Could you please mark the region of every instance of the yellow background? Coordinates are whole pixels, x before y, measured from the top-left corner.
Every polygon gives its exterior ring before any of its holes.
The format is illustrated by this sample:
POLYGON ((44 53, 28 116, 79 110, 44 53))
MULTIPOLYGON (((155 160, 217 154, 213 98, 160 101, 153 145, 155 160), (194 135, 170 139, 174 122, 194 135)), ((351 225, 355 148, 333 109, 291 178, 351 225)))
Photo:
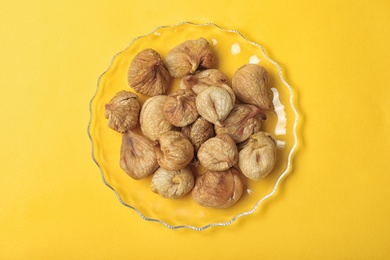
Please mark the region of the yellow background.
POLYGON ((390 51, 390 3, 384 0, 362 1, 284 1, 280 0, 252 1, 132 1, 47 1, 0 1, 0 109, 1 113, 0 148, 0 259, 245 259, 380 259, 390 258, 390 137, 390 88, 389 83, 390 51), (108 66, 113 55, 125 48, 134 37, 147 33, 159 25, 172 25, 182 21, 199 23, 213 22, 225 28, 240 30, 248 38, 263 45, 268 55, 281 65, 286 80, 296 90, 300 120, 300 144, 293 163, 293 170, 283 182, 275 196, 263 204, 255 214, 241 218, 228 227, 214 227, 201 232, 185 229, 171 230, 157 223, 146 222, 132 210, 121 205, 112 191, 103 184, 99 170, 91 158, 91 147, 87 132, 89 117, 89 102, 95 91, 98 77, 108 66))

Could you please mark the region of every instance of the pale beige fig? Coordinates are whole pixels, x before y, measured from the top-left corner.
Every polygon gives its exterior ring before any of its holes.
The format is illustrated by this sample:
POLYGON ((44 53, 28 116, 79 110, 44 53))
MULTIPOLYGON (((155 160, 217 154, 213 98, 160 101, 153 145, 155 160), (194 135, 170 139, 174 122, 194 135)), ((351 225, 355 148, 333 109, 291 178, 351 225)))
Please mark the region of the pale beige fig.
POLYGON ((233 107, 235 102, 234 93, 230 93, 227 89, 229 89, 229 86, 225 89, 220 87, 210 86, 198 94, 196 100, 196 105, 198 113, 204 118, 208 121, 216 125, 222 126, 221 122, 228 116, 233 107))
POLYGON ((198 151, 197 156, 201 165, 209 170, 218 171, 222 171, 226 170, 230 168, 237 163, 238 159, 238 152, 237 147, 233 139, 227 134, 220 134, 209 139, 202 144, 198 151))
POLYGON ((155 142, 155 150, 158 164, 163 168, 167 170, 174 171, 182 169, 190 163, 193 158, 194 154, 194 149, 191 143, 183 133, 176 131, 169 131, 162 134, 155 142))
POLYGON ((215 86, 217 87, 223 85, 228 84, 228 77, 222 72, 216 69, 208 69, 199 72, 193 75, 190 75, 186 76, 181 79, 179 88, 182 89, 186 89, 193 90, 197 95, 205 89, 211 86, 215 86))
POLYGON ((144 95, 151 96, 161 95, 164 94, 169 86, 170 78, 170 74, 166 68, 164 63, 158 52, 154 50, 149 48, 141 51, 135 56, 131 63, 129 67, 128 74, 128 85, 132 88, 137 92, 144 95))
POLYGON ((243 103, 255 105, 264 110, 269 110, 272 106, 272 92, 268 84, 268 73, 265 68, 260 65, 256 64, 246 64, 238 69, 233 76, 232 81, 232 87, 237 98, 239 100, 243 103))
POLYGON ((186 90, 180 89, 170 94, 169 94, 164 103, 163 109, 163 113, 165 117, 171 124, 175 126, 180 127, 186 126, 192 123, 197 119, 198 115, 195 102, 196 98, 195 93, 191 90, 186 90))
POLYGON ((224 90, 229 94, 231 99, 234 105, 236 102, 236 98, 235 94, 233 90, 229 85, 225 84, 221 84, 217 87, 222 89, 224 90))
POLYGON ((138 124, 139 115, 141 106, 140 101, 137 95, 133 93, 123 90, 116 93, 109 103, 105 105, 105 116, 108 120, 108 126, 114 130, 122 133, 135 128, 138 124))
POLYGON ((215 133, 220 134, 224 133, 230 135, 236 143, 243 142, 253 134, 260 131, 261 127, 262 121, 266 119, 266 115, 264 113, 261 109, 254 105, 246 104, 240 104, 236 103, 232 110, 226 119, 222 123, 223 126, 219 126, 215 125, 215 133))
POLYGON ((225 171, 207 171, 196 179, 194 187, 192 191, 192 196, 195 202, 200 205, 204 207, 213 208, 227 208, 233 205, 241 198, 245 185, 239 172, 235 167, 225 171))
POLYGON ((146 100, 141 109, 140 116, 140 124, 142 133, 151 140, 154 141, 160 137, 162 133, 172 130, 177 129, 164 117, 163 110, 164 104, 168 97, 164 95, 158 95, 150 98, 146 100))
POLYGON ((244 147, 239 153, 239 161, 238 165, 242 173, 248 178, 255 181, 259 180, 267 176, 271 172, 275 165, 276 161, 276 140, 268 133, 261 131, 250 137, 247 143, 244 147))
POLYGON ((128 131, 122 134, 122 142, 120 152, 120 167, 131 177, 136 180, 142 179, 148 176, 156 170, 159 166, 157 162, 157 158, 155 154, 153 142, 141 135, 135 133, 131 131, 128 131))
POLYGON ((212 137, 214 136, 214 131, 213 124, 209 122, 202 117, 201 116, 197 118, 195 122, 188 126, 183 127, 181 128, 181 132, 186 135, 186 137, 190 140, 194 147, 195 152, 197 152, 202 144, 207 140, 212 137))
POLYGON ((183 42, 172 49, 168 52, 165 61, 166 66, 171 76, 176 78, 180 78, 190 74, 194 74, 198 69, 208 69, 213 67, 214 63, 214 57, 212 49, 208 41, 204 38, 199 38, 195 40, 190 40, 183 42))
POLYGON ((194 186, 195 181, 194 176, 190 168, 188 167, 175 171, 166 170, 161 167, 154 172, 151 183, 151 189, 153 192, 158 194, 165 198, 174 199, 181 198, 190 192, 194 186))

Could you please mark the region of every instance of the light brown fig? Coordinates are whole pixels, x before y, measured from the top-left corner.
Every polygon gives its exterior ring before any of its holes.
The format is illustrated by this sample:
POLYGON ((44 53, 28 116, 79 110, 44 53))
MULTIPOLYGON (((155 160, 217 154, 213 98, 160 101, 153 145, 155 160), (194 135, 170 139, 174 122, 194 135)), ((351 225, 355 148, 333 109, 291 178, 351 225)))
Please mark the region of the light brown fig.
POLYGON ((230 168, 237 163, 238 159, 238 151, 235 143, 233 139, 227 134, 220 134, 211 138, 206 141, 201 145, 197 154, 200 164, 204 167, 209 170, 218 171, 222 171, 226 170, 230 168))
POLYGON ((177 127, 181 127, 186 126, 192 123, 197 119, 198 115, 195 102, 196 98, 195 93, 191 90, 186 90, 180 89, 170 94, 169 95, 164 103, 163 110, 164 117, 173 125, 177 127))
POLYGON ((191 143, 183 133, 176 131, 170 131, 163 133, 160 137, 156 139, 155 144, 155 150, 158 164, 164 169, 172 171, 176 171, 184 168, 190 163, 193 158, 194 154, 194 149, 191 143))
POLYGON ((115 96, 111 99, 109 103, 105 105, 105 116, 108 120, 108 126, 114 130, 122 133, 128 130, 135 128, 138 124, 139 115, 141 106, 140 101, 137 95, 133 93, 126 91, 122 90, 115 94, 115 96))
POLYGON ((142 179, 148 176, 156 170, 159 166, 157 162, 157 158, 155 154, 153 142, 146 138, 141 135, 135 133, 131 131, 128 131, 122 134, 122 141, 120 153, 120 167, 132 178, 137 180, 142 179))
POLYGON ((211 86, 215 86, 218 87, 222 85, 224 85, 228 83, 228 77, 222 72, 216 69, 208 69, 199 72, 193 75, 188 75, 184 77, 181 79, 179 88, 182 89, 187 89, 192 90, 197 94, 198 94, 206 88, 211 86))
POLYGON ((240 104, 236 103, 227 118, 222 122, 222 126, 215 125, 214 129, 216 134, 220 134, 224 133, 230 135, 236 143, 243 142, 253 134, 260 131, 261 127, 262 121, 266 119, 266 116, 262 110, 256 106, 248 104, 240 104))
POLYGON ((232 87, 237 98, 239 100, 243 103, 255 105, 264 110, 269 110, 272 106, 272 92, 268 85, 268 73, 265 68, 260 65, 256 64, 246 64, 238 69, 233 76, 232 81, 232 87))
POLYGON ((196 179, 194 187, 192 191, 192 196, 195 202, 200 205, 204 207, 215 208, 227 208, 231 206, 237 202, 241 197, 245 186, 243 181, 238 170, 233 167, 228 170, 224 171, 207 171, 196 179))
POLYGON ((170 79, 171 78, 169 73, 165 66, 165 65, 158 52, 154 50, 149 48, 141 51, 135 56, 131 63, 129 67, 128 74, 128 85, 132 88, 137 92, 144 95, 151 96, 161 95, 165 93, 169 85, 170 79))
POLYGON ((151 140, 154 141, 160 137, 162 133, 172 130, 177 129, 164 117, 163 110, 164 104, 168 97, 164 95, 158 95, 150 98, 146 100, 141 109, 140 116, 140 124, 142 133, 151 140))
POLYGON ((213 124, 209 122, 202 117, 201 116, 197 118, 195 122, 188 126, 183 127, 181 128, 181 132, 186 135, 186 137, 190 140, 194 147, 195 152, 197 152, 202 144, 207 140, 212 137, 214 136, 214 131, 213 124))
POLYGON ((195 73, 198 69, 207 69, 211 68, 214 64, 214 58, 212 50, 210 45, 208 41, 204 38, 199 38, 195 40, 188 40, 178 45, 169 51, 167 54, 165 61, 166 66, 171 76, 176 78, 180 78, 187 75, 195 73))
POLYGON ((175 171, 169 171, 164 169, 160 167, 160 168, 155 171, 152 178, 151 185, 151 189, 153 192, 158 194, 165 198, 173 199, 177 199, 182 197, 189 193, 192 189, 194 185, 195 181, 194 176, 190 168, 188 167, 175 171))
POLYGON ((239 160, 238 164, 241 171, 246 177, 252 180, 256 181, 261 179, 267 176, 271 172, 275 165, 276 161, 276 140, 268 133, 261 131, 250 137, 248 141, 243 148, 239 153, 239 160))
POLYGON ((226 89, 220 87, 210 86, 198 94, 196 98, 196 105, 198 113, 204 118, 208 121, 216 125, 222 126, 221 122, 226 118, 232 109, 235 102, 234 93, 228 91, 229 87, 226 87, 226 89))

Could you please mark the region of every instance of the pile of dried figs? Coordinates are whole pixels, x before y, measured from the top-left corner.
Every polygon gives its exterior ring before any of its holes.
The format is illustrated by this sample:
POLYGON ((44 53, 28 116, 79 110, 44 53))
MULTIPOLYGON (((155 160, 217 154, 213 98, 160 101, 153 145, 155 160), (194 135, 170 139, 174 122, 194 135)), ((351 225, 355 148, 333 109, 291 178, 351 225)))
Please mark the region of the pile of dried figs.
POLYGON ((230 85, 227 75, 215 68, 215 57, 212 48, 206 38, 184 41, 169 51, 163 60, 158 52, 152 49, 145 49, 139 52, 131 62, 128 72, 128 84, 133 91, 119 91, 105 106, 105 114, 109 127, 122 134, 122 142, 120 152, 120 166, 132 179, 141 180, 152 174, 151 190, 165 198, 178 199, 191 192, 194 201, 201 206, 215 208, 227 208, 237 202, 245 189, 246 179, 257 181, 268 175, 273 169, 276 159, 276 140, 268 133, 261 131, 261 126, 266 117, 265 111, 272 109, 272 93, 269 88, 267 71, 259 64, 244 64, 234 73, 230 85), (172 78, 179 78, 180 82, 175 91, 168 93, 172 78), (199 165, 206 169, 204 173, 194 172, 190 169, 199 165), (135 92, 149 97, 143 104, 135 92), (142 134, 134 130, 140 127, 142 134))

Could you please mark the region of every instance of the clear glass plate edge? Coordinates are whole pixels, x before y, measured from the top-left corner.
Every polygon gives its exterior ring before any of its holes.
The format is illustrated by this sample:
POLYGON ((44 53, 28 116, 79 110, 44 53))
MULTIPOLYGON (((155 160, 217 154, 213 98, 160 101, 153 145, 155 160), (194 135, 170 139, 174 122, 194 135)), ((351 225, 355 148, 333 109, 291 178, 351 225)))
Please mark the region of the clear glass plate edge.
POLYGON ((186 228, 198 231, 201 231, 211 227, 220 226, 228 226, 238 219, 244 216, 253 214, 261 204, 275 194, 280 183, 286 176, 291 171, 293 154, 295 153, 298 144, 297 131, 297 127, 299 115, 294 105, 294 95, 292 87, 284 80, 282 70, 279 64, 267 55, 263 46, 246 38, 241 32, 233 29, 225 29, 214 23, 205 23, 199 24, 187 21, 183 21, 174 25, 168 26, 159 26, 153 29, 150 33, 136 37, 132 40, 126 48, 113 56, 108 67, 99 77, 97 83, 95 92, 89 103, 90 118, 87 129, 87 133, 90 140, 92 150, 91 155, 93 160, 100 170, 101 176, 103 183, 113 191, 121 204, 132 209, 143 219, 150 222, 157 222, 170 229, 175 229, 186 228), (276 66, 281 82, 286 86, 289 91, 289 102, 295 117, 293 125, 293 137, 294 143, 288 155, 288 160, 286 168, 276 181, 274 186, 270 193, 269 193, 260 199, 251 210, 238 214, 228 221, 224 222, 212 223, 201 227, 197 227, 189 225, 171 225, 163 221, 153 218, 147 217, 135 207, 124 202, 114 188, 105 180, 103 171, 102 170, 94 155, 94 148, 93 139, 91 135, 92 111, 92 104, 98 91, 101 78, 110 68, 117 56, 130 47, 133 43, 135 41, 140 38, 145 37, 154 33, 161 28, 176 27, 185 24, 196 26, 213 26, 221 30, 238 34, 247 42, 259 48, 262 52, 265 58, 275 66, 276 66))

